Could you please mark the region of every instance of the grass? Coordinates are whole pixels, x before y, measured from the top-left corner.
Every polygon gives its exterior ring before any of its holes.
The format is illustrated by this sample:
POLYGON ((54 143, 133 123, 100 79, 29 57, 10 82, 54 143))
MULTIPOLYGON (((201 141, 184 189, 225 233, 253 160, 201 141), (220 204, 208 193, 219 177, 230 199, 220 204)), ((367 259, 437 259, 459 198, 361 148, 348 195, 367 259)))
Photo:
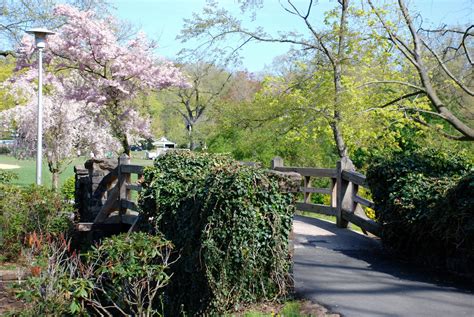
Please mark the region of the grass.
POLYGON ((20 266, 17 264, 13 263, 9 263, 1 262, 1 257, 0 259, 0 270, 15 270, 19 268, 20 266))
POLYGON ((227 317, 237 317, 235 316, 244 317, 272 317, 276 316, 287 317, 298 317, 309 316, 308 314, 304 314, 301 312, 302 308, 302 301, 291 300, 286 302, 282 305, 283 304, 276 304, 272 305, 271 303, 265 304, 255 304, 255 307, 249 309, 244 311, 237 314, 234 313, 229 315, 224 315, 227 317))
MULTIPOLYGON (((0 155, 0 163, 5 164, 17 165, 21 168, 10 170, 18 175, 18 179, 13 181, 12 184, 23 186, 27 186, 36 182, 36 161, 33 159, 28 159, 20 160, 8 155, 0 155)), ((90 158, 82 156, 74 158, 65 168, 64 170, 60 175, 59 184, 60 188, 68 178, 74 175, 74 166, 78 165, 82 165, 90 158)), ((132 164, 143 165, 151 165, 153 161, 144 159, 144 152, 132 152, 132 158, 131 160, 132 164)), ((46 163, 43 159, 43 185, 47 187, 51 187, 51 174, 46 163)))
POLYGON ((326 308, 316 303, 303 299, 292 299, 281 303, 263 302, 254 304, 237 312, 223 315, 226 317, 311 317, 320 317, 339 316, 339 314, 333 314, 326 308))

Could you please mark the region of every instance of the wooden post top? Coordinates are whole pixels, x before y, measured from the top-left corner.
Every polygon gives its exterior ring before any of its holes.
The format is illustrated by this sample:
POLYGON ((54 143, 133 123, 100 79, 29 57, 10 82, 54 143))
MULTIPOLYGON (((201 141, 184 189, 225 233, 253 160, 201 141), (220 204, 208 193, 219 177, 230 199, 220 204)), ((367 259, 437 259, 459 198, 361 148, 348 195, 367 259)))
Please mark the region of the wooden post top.
POLYGON ((284 166, 283 159, 281 157, 277 156, 273 158, 271 162, 271 169, 274 169, 276 167, 282 167, 284 166))

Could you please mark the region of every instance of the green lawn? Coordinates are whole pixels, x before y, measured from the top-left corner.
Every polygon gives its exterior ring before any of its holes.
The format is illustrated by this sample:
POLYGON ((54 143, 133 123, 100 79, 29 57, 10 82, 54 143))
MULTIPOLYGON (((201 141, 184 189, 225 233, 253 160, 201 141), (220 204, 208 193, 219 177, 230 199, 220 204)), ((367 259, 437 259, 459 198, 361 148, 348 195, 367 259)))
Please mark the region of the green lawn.
MULTIPOLYGON (((11 156, 5 155, 0 155, 0 163, 5 164, 17 165, 21 168, 9 170, 18 174, 19 178, 13 182, 13 184, 25 186, 35 183, 36 177, 36 161, 32 159, 19 160, 11 156)), ((74 175, 74 165, 83 165, 89 157, 78 157, 73 159, 71 163, 65 168, 63 173, 60 176, 60 187, 66 179, 74 175)), ((132 158, 131 160, 132 164, 145 165, 151 165, 153 161, 144 159, 144 152, 132 152, 132 158)), ((43 184, 48 187, 51 187, 51 174, 48 169, 47 163, 43 159, 43 184)))

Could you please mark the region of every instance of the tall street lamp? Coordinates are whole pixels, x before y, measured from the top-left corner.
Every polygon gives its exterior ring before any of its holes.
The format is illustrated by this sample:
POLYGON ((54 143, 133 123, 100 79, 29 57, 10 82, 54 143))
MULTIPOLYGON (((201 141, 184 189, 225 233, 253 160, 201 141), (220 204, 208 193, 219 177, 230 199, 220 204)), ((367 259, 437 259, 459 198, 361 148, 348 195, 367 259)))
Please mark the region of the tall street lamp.
POLYGON ((42 126, 43 116, 42 93, 42 80, 43 82, 42 73, 42 52, 46 45, 46 36, 54 34, 56 33, 44 28, 34 28, 26 31, 26 32, 34 35, 35 39, 36 48, 38 49, 38 99, 37 122, 37 147, 36 170, 36 184, 41 186, 42 170, 42 126))

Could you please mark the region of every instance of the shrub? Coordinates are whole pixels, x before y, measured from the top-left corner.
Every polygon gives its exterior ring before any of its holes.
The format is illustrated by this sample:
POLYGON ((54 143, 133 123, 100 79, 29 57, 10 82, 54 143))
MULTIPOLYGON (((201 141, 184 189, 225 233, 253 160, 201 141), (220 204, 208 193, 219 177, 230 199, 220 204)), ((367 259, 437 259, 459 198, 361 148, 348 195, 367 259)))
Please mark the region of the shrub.
POLYGON ((14 180, 18 179, 18 174, 14 173, 14 172, 2 170, 0 168, 0 184, 9 184, 14 180))
POLYGON ((23 188, 10 185, 0 185, 0 253, 4 260, 15 260, 19 255, 25 238, 28 233, 36 232, 40 234, 48 232, 54 235, 68 231, 71 227, 71 222, 68 217, 71 210, 70 206, 66 204, 60 195, 50 190, 43 187, 34 186, 23 188))
POLYGON ((11 149, 8 147, 0 146, 0 155, 5 154, 9 154, 11 153, 11 149))
POLYGON ((281 192, 279 185, 282 179, 261 169, 241 166, 227 156, 178 152, 162 156, 156 159, 153 167, 145 169, 143 189, 138 202, 148 217, 152 217, 156 229, 162 232, 167 239, 173 242, 181 256, 171 268, 173 276, 166 291, 166 306, 170 315, 175 315, 183 311, 189 314, 221 313, 238 305, 243 302, 253 302, 264 299, 273 299, 285 295, 288 290, 290 261, 288 242, 294 209, 291 204, 293 198, 291 194, 281 192))
POLYGON ((432 150, 416 151, 408 157, 402 154, 396 154, 389 158, 380 158, 374 161, 368 170, 367 178, 376 206, 376 219, 383 224, 383 234, 382 238, 385 245, 406 256, 434 266, 445 267, 451 258, 455 257, 474 258, 474 204, 473 200, 474 188, 473 175, 470 164, 464 158, 452 153, 448 154, 432 150))
POLYGON ((63 235, 56 237, 49 235, 38 235, 34 234, 29 237, 29 247, 28 252, 31 256, 29 263, 32 275, 23 283, 16 286, 17 290, 17 297, 25 302, 25 307, 18 312, 14 312, 13 316, 60 316, 85 315, 86 311, 84 300, 90 297, 93 289, 93 279, 89 277, 87 267, 82 264, 80 258, 77 254, 69 252, 69 244, 66 240, 63 235))
POLYGON ((61 192, 63 196, 66 201, 74 201, 75 197, 75 177, 74 175, 68 178, 67 178, 61 188, 61 192))
POLYGON ((172 244, 164 239, 159 235, 151 235, 144 233, 137 232, 129 235, 124 234, 106 239, 98 246, 92 249, 87 255, 87 263, 93 267, 94 283, 94 295, 96 300, 89 303, 96 312, 100 313, 128 316, 153 316, 162 315, 163 305, 162 290, 169 283, 170 276, 167 272, 172 248, 172 244))
POLYGON ((34 243, 32 247, 41 249, 40 257, 47 259, 36 275, 29 278, 19 291, 19 297, 26 302, 27 308, 20 313, 25 316, 74 316, 81 315, 120 316, 162 316, 162 289, 167 284, 170 277, 166 272, 169 265, 168 261, 172 248, 171 244, 158 236, 153 236, 143 233, 132 233, 128 235, 121 235, 106 239, 87 253, 82 260, 75 252, 70 252, 69 244, 62 236, 55 238, 49 237, 47 243, 43 244, 34 243))

